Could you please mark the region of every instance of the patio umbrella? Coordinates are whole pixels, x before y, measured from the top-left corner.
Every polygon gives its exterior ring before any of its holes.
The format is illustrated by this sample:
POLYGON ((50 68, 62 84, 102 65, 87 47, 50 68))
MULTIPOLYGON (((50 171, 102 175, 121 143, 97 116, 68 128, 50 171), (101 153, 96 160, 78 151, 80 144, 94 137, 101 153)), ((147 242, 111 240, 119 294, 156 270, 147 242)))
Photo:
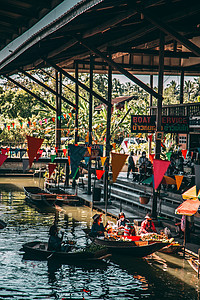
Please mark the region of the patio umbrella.
POLYGON ((186 200, 180 205, 178 207, 175 211, 176 214, 190 216, 194 215, 198 210, 198 209, 200 205, 200 201, 197 199, 195 200, 190 199, 186 200))
POLYGON ((182 198, 185 199, 192 199, 196 198, 200 195, 200 191, 197 196, 196 189, 196 185, 194 186, 188 190, 186 192, 182 194, 182 198))

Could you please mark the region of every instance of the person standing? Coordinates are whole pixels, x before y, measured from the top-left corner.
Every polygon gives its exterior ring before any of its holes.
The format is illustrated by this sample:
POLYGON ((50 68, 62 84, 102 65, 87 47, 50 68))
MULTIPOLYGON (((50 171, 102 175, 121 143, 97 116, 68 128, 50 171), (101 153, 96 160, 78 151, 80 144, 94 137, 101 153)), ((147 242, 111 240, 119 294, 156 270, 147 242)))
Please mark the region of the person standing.
POLYGON ((135 164, 133 158, 133 153, 134 155, 133 151, 131 151, 129 156, 128 159, 128 165, 127 178, 129 178, 129 175, 132 170, 132 175, 135 170, 135 164))

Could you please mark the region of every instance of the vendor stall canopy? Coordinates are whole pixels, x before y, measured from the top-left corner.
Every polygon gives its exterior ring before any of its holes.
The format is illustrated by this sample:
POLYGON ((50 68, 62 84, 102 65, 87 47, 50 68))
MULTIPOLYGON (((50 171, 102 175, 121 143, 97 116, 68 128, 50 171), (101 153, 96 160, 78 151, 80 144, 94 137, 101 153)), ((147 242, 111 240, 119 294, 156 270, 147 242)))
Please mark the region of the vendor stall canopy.
MULTIPOLYGON (((160 32, 164 33, 165 37, 164 70, 165 74, 179 74, 183 69, 186 75, 195 75, 200 74, 200 51, 199 47, 200 41, 200 2, 192 0, 105 0, 64 0, 1 0, 0 15, 0 74, 6 75, 17 73, 20 67, 26 70, 49 66, 49 59, 55 64, 68 71, 73 71, 75 67, 75 62, 79 62, 79 71, 89 71, 89 60, 91 49, 98 49, 106 56, 110 55, 115 62, 120 63, 122 67, 133 73, 157 74, 159 65, 159 48, 160 32)), ((95 61, 94 70, 99 73, 106 73, 108 69, 104 59, 95 53, 95 61)))

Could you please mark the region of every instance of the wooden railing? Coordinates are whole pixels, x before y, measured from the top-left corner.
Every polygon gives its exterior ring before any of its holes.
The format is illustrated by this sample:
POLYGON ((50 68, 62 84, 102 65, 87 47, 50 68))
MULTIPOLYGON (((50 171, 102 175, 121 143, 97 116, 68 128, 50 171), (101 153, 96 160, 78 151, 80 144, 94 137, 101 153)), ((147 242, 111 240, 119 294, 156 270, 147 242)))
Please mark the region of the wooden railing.
MULTIPOLYGON (((162 115, 165 116, 190 116, 188 117, 196 116, 200 114, 200 102, 198 103, 192 103, 178 104, 163 106, 162 109, 162 115)), ((152 115, 156 115, 157 107, 153 106, 152 108, 151 106, 152 114, 152 115)))

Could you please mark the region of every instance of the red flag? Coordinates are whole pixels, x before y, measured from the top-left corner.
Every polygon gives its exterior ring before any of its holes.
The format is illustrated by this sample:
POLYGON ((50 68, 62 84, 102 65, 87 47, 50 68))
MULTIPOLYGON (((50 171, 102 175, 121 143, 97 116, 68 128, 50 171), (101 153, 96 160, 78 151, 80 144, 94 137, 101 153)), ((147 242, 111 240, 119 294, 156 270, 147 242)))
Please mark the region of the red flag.
POLYGON ((148 134, 148 138, 152 143, 152 140, 153 134, 149 135, 148 134))
POLYGON ((1 147, 1 152, 4 156, 7 152, 7 147, 6 149, 2 148, 1 147))
POLYGON ((41 156, 43 152, 44 151, 40 149, 36 155, 36 161, 38 161, 41 156))
POLYGON ((55 117, 53 117, 51 118, 54 123, 55 121, 55 117))
POLYGON ((63 153, 66 158, 67 149, 63 149, 63 153))
POLYGON ((155 154, 149 154, 149 159, 152 164, 153 164, 153 159, 154 161, 155 154))
POLYGON ((105 170, 96 170, 97 179, 100 180, 103 175, 105 172, 105 170))
POLYGON ((160 184, 165 173, 171 162, 170 161, 166 161, 155 159, 153 161, 153 165, 154 181, 154 186, 155 190, 157 189, 160 184))
POLYGON ((49 178, 50 178, 52 174, 56 167, 56 164, 49 163, 48 165, 49 173, 49 178))
POLYGON ((124 143, 128 149, 128 141, 124 141, 124 143))
POLYGON ((185 149, 183 150, 181 150, 182 154, 184 158, 185 159, 186 159, 187 151, 189 150, 185 149))
POLYGON ((42 144, 44 140, 44 139, 32 137, 31 136, 27 136, 28 147, 28 151, 26 152, 28 152, 29 162, 29 167, 31 168, 33 162, 35 157, 36 157, 38 151, 42 144))
POLYGON ((14 129, 14 127, 15 123, 13 123, 15 122, 11 123, 14 129))
POLYGON ((58 147, 55 147, 56 154, 58 151, 58 147))
POLYGON ((2 165, 7 158, 9 156, 2 154, 0 154, 0 166, 2 166, 2 165))
POLYGON ((193 153, 191 150, 191 160, 193 157, 194 151, 193 153))
POLYGON ((10 130, 10 125, 7 126, 8 130, 10 130))
POLYGON ((70 166, 70 156, 68 156, 68 162, 70 166))

